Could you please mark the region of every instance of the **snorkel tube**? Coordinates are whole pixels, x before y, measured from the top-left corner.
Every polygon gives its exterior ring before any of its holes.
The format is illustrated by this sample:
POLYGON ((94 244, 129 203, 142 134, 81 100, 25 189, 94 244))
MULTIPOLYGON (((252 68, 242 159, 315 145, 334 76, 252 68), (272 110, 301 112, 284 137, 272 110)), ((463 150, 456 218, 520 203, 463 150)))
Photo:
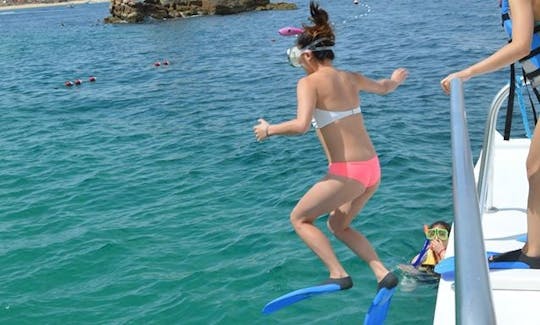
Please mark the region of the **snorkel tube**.
MULTIPOLYGON (((411 263, 413 267, 417 268, 420 264, 422 260, 428 249, 430 242, 430 240, 426 239, 422 248, 418 254, 418 256, 413 263, 411 263)), ((428 226, 426 225, 424 225, 424 233, 426 233, 428 228, 428 226)))
POLYGON ((288 27, 284 27, 280 29, 279 29, 278 33, 282 36, 293 36, 301 34, 305 31, 301 28, 289 26, 288 27))

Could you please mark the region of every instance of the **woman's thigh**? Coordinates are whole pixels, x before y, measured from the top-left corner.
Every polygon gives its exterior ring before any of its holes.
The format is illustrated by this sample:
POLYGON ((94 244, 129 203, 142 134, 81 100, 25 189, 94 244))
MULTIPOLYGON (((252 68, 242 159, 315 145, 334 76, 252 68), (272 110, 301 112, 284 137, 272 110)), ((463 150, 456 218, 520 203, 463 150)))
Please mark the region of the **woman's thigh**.
POLYGON ((297 204, 291 214, 291 218, 306 221, 312 221, 322 215, 329 213, 346 203, 351 201, 360 196, 364 193, 366 189, 364 185, 356 181, 337 176, 328 175, 309 189, 297 204))
POLYGON ((332 228, 337 227, 344 229, 348 227, 351 222, 364 207, 367 202, 373 195, 376 191, 378 189, 379 183, 375 184, 375 185, 368 188, 359 196, 355 198, 351 201, 347 202, 336 209, 332 212, 330 217, 329 222, 332 228))
POLYGON ((528 177, 530 177, 540 169, 540 126, 536 126, 531 143, 527 159, 527 165, 528 177))

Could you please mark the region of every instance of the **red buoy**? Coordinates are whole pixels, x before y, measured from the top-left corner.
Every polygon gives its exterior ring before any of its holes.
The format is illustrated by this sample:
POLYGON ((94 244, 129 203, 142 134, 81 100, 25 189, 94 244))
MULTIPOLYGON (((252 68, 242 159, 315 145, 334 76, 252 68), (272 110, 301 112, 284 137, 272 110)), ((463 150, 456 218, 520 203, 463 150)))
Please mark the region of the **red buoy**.
POLYGON ((78 86, 82 84, 82 81, 80 79, 76 79, 74 82, 74 84, 78 86))
POLYGON ((88 80, 90 81, 88 82, 95 82, 96 81, 96 77, 92 76, 90 76, 88 80))
POLYGON ((154 66, 158 67, 162 64, 160 62, 156 62, 155 61, 154 66))
POLYGON ((164 60, 166 61, 163 61, 163 65, 169 65, 169 61, 168 60, 164 60))
POLYGON ((73 86, 73 82, 72 82, 68 80, 69 81, 67 81, 64 83, 66 87, 70 87, 73 86))

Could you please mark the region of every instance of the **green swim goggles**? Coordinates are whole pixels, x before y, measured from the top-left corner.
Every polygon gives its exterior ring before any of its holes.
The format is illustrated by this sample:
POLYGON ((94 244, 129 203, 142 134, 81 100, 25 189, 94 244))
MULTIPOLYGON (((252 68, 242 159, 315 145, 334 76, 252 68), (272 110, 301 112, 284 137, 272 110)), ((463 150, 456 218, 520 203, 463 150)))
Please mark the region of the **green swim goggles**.
POLYGON ((447 240, 448 238, 448 230, 439 228, 433 228, 431 229, 427 229, 426 232, 426 237, 428 240, 432 240, 436 238, 440 239, 441 240, 447 240))

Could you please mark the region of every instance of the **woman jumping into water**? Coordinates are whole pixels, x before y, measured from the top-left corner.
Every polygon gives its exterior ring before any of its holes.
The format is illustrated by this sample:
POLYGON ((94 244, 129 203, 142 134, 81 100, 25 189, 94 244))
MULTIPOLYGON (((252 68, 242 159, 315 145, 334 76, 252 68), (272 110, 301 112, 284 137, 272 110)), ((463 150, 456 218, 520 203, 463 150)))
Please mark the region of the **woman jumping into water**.
POLYGON ((290 214, 290 220, 296 232, 313 252, 318 255, 329 271, 329 278, 325 283, 337 283, 343 291, 353 286, 352 279, 338 260, 327 237, 313 224, 316 219, 325 214, 329 214, 327 225, 333 234, 370 266, 378 282, 377 290, 383 287, 390 289, 396 286, 398 282, 397 277, 385 267, 365 236, 350 226, 351 221, 361 210, 378 188, 381 174, 378 157, 365 127, 361 112, 359 95, 361 91, 383 95, 394 91, 408 76, 407 70, 403 68, 396 69, 389 79, 373 80, 357 73, 340 70, 333 66, 335 37, 329 22, 329 15, 318 4, 311 2, 310 7, 312 26, 304 26, 304 32, 298 36, 295 46, 287 51, 290 63, 296 67, 302 67, 307 75, 297 82, 297 115, 294 119, 277 124, 269 124, 265 119, 260 119, 253 129, 257 140, 261 141, 271 136, 301 134, 308 131, 312 122, 316 131, 329 163, 328 173, 303 196, 290 214))

